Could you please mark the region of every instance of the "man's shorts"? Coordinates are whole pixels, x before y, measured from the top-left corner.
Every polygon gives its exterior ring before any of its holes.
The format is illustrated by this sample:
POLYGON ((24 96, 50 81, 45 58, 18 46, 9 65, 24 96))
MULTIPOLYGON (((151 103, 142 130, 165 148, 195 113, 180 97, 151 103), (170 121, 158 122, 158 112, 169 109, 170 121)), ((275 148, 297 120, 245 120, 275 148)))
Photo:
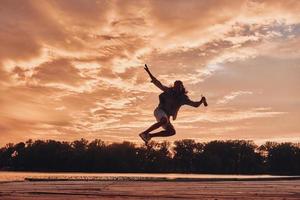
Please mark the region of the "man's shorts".
POLYGON ((163 125, 162 124, 162 128, 166 130, 166 129, 171 128, 173 127, 171 123, 170 122, 168 115, 166 114, 164 110, 163 110, 158 107, 154 110, 154 115, 157 121, 157 122, 161 122, 159 121, 163 118, 166 118, 167 122, 163 125))

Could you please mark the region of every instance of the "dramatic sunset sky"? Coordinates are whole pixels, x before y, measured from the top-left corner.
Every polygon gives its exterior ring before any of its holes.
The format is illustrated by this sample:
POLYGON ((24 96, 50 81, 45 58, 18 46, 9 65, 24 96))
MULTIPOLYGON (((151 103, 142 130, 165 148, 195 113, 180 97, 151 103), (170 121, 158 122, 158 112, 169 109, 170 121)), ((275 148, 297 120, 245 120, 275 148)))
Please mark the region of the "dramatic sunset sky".
POLYGON ((153 111, 158 103, 159 90, 153 85, 143 69, 144 62, 148 64, 154 75, 168 86, 178 79, 183 80, 191 99, 199 100, 202 94, 206 96, 210 106, 203 108, 182 107, 174 124, 177 134, 167 140, 190 139, 205 141, 220 139, 249 139, 259 143, 267 141, 281 141, 300 142, 300 1, 294 0, 247 0, 148 1, 52 0, 47 1, 33 0, 0 0, 0 145, 30 139, 40 139, 71 140, 85 138, 89 140, 100 139, 110 142, 127 140, 134 142, 141 142, 137 135, 154 122, 153 111))

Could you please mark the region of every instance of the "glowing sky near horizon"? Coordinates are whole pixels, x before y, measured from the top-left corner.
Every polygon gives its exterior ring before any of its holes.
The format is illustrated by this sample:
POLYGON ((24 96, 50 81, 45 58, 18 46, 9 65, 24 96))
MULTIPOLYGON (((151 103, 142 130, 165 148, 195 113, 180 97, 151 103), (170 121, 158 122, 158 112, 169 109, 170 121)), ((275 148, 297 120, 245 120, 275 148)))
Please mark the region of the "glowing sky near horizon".
POLYGON ((192 108, 184 107, 180 110, 177 120, 173 122, 177 132, 176 136, 168 138, 169 142, 180 139, 194 139, 198 141, 237 139, 253 140, 258 143, 266 141, 280 141, 300 142, 300 0, 280 0, 265 1, 261 0, 159 1, 143 1, 53 0, 49 1, 29 0, 1 0, 0 6, 0 145, 32 139, 40 139, 71 140, 83 138, 117 142, 125 140, 139 142, 138 134, 154 122, 153 111, 158 103, 159 90, 152 85, 142 67, 146 62, 154 74, 166 85, 171 85, 173 81, 179 79, 183 81, 191 99, 198 100, 203 93, 208 99, 209 107, 192 108))

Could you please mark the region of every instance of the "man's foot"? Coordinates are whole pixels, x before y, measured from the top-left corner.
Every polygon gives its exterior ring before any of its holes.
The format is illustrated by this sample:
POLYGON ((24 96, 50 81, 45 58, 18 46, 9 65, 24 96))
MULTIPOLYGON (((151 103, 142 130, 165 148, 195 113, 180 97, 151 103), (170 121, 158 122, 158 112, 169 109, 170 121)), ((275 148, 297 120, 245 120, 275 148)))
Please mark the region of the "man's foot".
POLYGON ((201 100, 206 108, 207 105, 208 106, 206 99, 203 95, 201 100))
POLYGON ((143 133, 139 134, 139 135, 145 143, 146 145, 150 139, 150 136, 149 135, 145 133, 143 133))

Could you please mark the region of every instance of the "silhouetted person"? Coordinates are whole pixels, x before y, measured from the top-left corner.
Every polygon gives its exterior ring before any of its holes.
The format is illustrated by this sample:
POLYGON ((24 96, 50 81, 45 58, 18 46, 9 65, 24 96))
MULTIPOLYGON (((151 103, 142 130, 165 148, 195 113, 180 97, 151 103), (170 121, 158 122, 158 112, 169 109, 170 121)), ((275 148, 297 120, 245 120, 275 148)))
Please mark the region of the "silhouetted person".
POLYGON ((172 116, 173 120, 176 120, 177 114, 179 110, 182 105, 189 105, 195 107, 199 107, 202 103, 207 106, 206 98, 202 97, 200 101, 194 101, 190 100, 184 87, 182 81, 178 80, 175 81, 173 87, 169 87, 165 86, 158 80, 152 75, 149 69, 146 64, 144 68, 151 78, 151 82, 164 92, 159 95, 159 103, 158 107, 154 111, 154 115, 158 123, 155 123, 146 130, 138 135, 147 143, 151 138, 156 137, 165 137, 175 135, 176 131, 170 121, 170 116, 172 116), (150 133, 150 132, 161 127, 165 130, 158 132, 154 133, 150 133))

